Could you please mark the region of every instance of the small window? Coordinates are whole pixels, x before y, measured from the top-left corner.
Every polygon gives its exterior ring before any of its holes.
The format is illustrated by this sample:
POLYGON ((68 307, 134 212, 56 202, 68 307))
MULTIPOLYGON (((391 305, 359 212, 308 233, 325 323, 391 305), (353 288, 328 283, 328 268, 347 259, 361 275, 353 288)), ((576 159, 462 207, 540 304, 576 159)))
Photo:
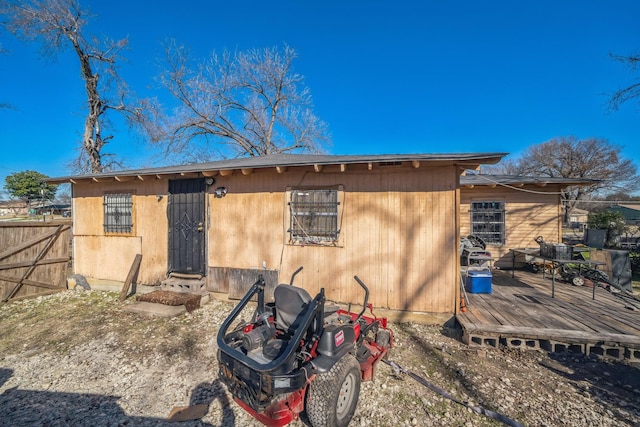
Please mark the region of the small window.
POLYGON ((122 193, 118 194, 104 194, 104 229, 105 233, 131 233, 133 229, 133 214, 132 216, 133 207, 132 194, 128 193, 122 193))
POLYGON ((501 245, 505 243, 505 203, 501 201, 475 201, 471 203, 471 234, 475 235, 481 238, 488 244, 501 245))
POLYGON ((289 232, 291 241, 299 243, 333 243, 337 242, 340 230, 338 224, 338 190, 295 190, 291 191, 290 208, 290 225, 289 232))

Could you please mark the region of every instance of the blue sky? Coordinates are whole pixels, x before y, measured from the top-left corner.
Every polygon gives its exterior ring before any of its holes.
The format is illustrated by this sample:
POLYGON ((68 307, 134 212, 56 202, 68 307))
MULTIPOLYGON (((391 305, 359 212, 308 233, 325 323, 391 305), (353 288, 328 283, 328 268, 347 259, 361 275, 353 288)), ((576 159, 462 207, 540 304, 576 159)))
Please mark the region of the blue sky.
MULTIPOLYGON (((91 33, 116 39, 129 36, 128 61, 120 66, 122 76, 139 95, 164 95, 154 90, 162 41, 172 38, 192 48, 193 54, 204 57, 213 50, 217 51, 291 45, 299 54, 294 70, 302 75, 313 96, 316 114, 329 125, 332 143, 328 151, 334 154, 478 152, 508 152, 515 157, 527 147, 559 136, 602 137, 623 148, 623 155, 640 166, 640 104, 629 104, 614 112, 607 112, 608 95, 637 81, 640 74, 609 58, 609 53, 623 54, 640 53, 640 1, 619 1, 381 1, 291 1, 287 0, 222 2, 209 0, 156 1, 81 0, 95 15, 87 28, 91 33)), ((32 168, 50 176, 68 175, 67 165, 75 156, 83 123, 85 101, 76 58, 69 51, 54 60, 41 59, 37 45, 27 45, 2 32, 0 42, 10 53, 0 56, 0 102, 12 104, 16 109, 0 109, 0 188, 7 174, 32 168)), ((149 166, 150 152, 121 124, 116 122, 115 139, 106 150, 125 157, 128 167, 149 166)))

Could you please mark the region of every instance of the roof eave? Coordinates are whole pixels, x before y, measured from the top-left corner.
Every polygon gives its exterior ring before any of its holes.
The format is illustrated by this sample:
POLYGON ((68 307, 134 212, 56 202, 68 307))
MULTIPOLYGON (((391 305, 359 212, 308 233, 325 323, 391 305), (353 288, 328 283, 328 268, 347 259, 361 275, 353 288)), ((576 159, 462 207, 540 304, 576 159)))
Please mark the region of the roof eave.
POLYGON ((316 172, 320 172, 326 166, 338 164, 343 172, 351 165, 367 165, 367 170, 372 170, 377 165, 392 162, 405 162, 415 168, 423 166, 448 166, 455 165, 463 169, 476 168, 484 164, 496 164, 508 153, 470 153, 468 154, 434 155, 393 155, 349 156, 321 156, 317 158, 310 156, 306 161, 304 155, 298 160, 262 164, 258 161, 254 163, 241 159, 236 162, 227 161, 146 169, 130 170, 97 174, 84 175, 49 178, 44 181, 50 184, 57 184, 85 182, 104 182, 142 180, 147 180, 206 177, 211 177, 219 175, 225 176, 237 173, 248 175, 259 169, 274 169, 278 174, 295 167, 312 167, 316 172))

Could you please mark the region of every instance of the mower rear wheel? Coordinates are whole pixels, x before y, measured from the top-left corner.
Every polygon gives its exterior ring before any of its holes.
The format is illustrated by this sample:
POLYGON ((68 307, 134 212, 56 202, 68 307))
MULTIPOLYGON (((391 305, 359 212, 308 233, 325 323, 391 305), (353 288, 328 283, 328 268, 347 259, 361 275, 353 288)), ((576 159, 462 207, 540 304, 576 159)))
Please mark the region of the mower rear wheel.
POLYGON ((310 422, 313 427, 347 427, 355 411, 359 397, 361 378, 361 373, 359 364, 354 356, 347 354, 341 359, 326 373, 317 375, 311 383, 307 394, 306 411, 310 422))

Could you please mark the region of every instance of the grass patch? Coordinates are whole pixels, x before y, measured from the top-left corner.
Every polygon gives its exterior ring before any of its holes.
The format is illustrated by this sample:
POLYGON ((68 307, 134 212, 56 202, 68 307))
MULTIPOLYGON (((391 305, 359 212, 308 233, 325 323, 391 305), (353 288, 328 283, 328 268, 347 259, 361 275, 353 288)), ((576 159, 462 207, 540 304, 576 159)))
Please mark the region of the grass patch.
POLYGON ((68 291, 49 298, 38 298, 10 303, 0 306, 0 323, 5 333, 0 334, 0 355, 16 354, 25 351, 35 354, 50 352, 63 355, 69 353, 74 348, 95 339, 104 339, 108 334, 113 344, 133 352, 140 357, 160 354, 167 357, 184 356, 194 359, 199 353, 197 329, 189 327, 195 317, 185 317, 173 319, 146 318, 123 312, 118 299, 119 294, 114 292, 91 291, 79 292, 68 291))

